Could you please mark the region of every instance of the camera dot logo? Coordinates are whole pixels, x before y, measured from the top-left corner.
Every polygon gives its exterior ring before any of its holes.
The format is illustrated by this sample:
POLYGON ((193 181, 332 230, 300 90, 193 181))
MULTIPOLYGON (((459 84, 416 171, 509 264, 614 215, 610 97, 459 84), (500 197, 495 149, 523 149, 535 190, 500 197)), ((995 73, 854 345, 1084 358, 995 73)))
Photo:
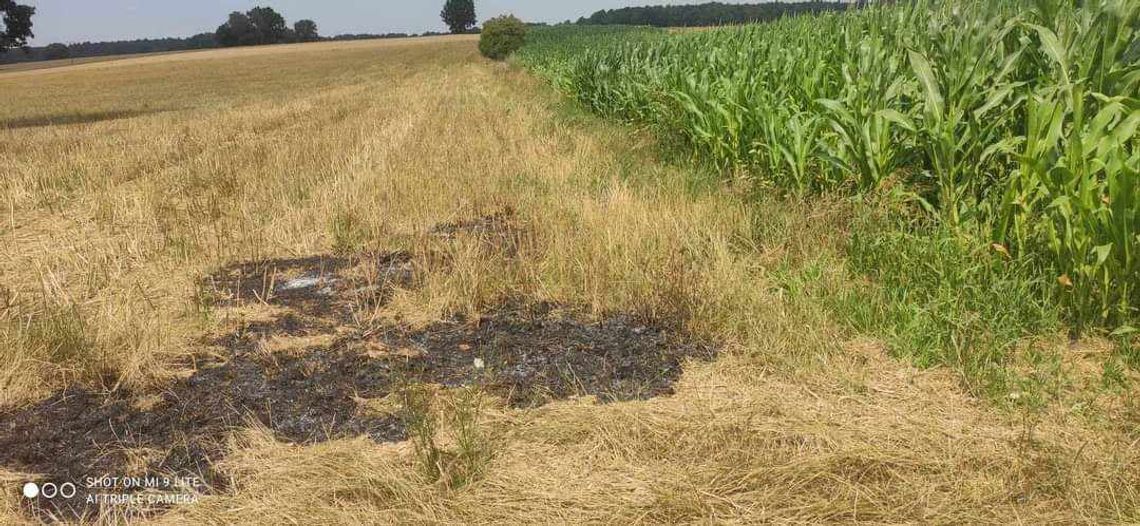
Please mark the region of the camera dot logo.
POLYGON ((53 499, 58 497, 68 499, 75 497, 77 493, 77 487, 72 483, 66 483, 60 484, 49 482, 41 485, 31 482, 27 482, 23 487, 23 495, 30 500, 39 497, 46 499, 53 499))

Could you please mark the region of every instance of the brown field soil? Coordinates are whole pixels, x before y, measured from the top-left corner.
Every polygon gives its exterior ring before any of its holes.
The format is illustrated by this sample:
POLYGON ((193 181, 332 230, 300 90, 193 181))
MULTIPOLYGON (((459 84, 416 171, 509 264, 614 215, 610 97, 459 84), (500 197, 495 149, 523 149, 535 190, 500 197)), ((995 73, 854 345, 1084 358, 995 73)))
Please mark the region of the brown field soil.
POLYGON ((149 54, 130 55, 122 56, 117 55, 111 56, 89 57, 17 63, 5 64, 0 64, 0 74, 8 73, 49 69, 62 68, 84 64, 121 60, 125 58, 135 58, 145 56, 160 55, 164 53, 153 53, 149 54))
MULTIPOLYGON (((583 115, 524 71, 484 61, 468 36, 318 44, 172 54, 1 74, 0 167, 0 506, 0 524, 47 522, 221 524, 870 522, 877 523, 1132 523, 1140 521, 1140 406, 1134 392, 1109 394, 1062 386, 1056 402, 1031 415, 1005 410, 970 395, 953 371, 917 369, 890 357, 882 344, 845 329, 810 295, 789 295, 772 277, 782 269, 818 266, 814 287, 828 295, 867 285, 844 270, 843 247, 851 210, 843 201, 754 200, 733 181, 695 188, 685 168, 660 163, 651 138, 583 115), (112 505, 21 497, 24 481, 80 483, 82 495, 101 493, 82 481, 99 476, 198 476, 191 487, 123 490, 138 495, 173 492, 194 497, 191 503, 112 505)), ((1076 376, 1096 377, 1094 347, 1066 362, 1076 376)))

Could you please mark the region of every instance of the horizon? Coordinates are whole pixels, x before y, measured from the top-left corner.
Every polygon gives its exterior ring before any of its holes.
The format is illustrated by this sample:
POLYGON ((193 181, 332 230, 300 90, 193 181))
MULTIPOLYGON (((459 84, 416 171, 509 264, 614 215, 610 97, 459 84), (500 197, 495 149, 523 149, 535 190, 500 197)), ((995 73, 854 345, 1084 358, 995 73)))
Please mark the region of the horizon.
MULTIPOLYGON (((300 0, 216 0, 190 3, 167 0, 107 0, 103 2, 78 2, 74 0, 18 0, 37 9, 33 22, 34 38, 29 39, 29 46, 40 47, 55 43, 65 44, 187 37, 202 33, 213 33, 232 11, 248 11, 258 5, 270 7, 282 14, 289 24, 302 19, 314 19, 322 36, 349 34, 419 33, 447 31, 438 14, 444 1, 410 3, 387 0, 364 2, 357 0, 328 0, 319 4, 300 0)), ((707 4, 710 0, 585 0, 573 3, 555 2, 529 2, 525 0, 475 1, 479 22, 504 14, 513 14, 528 22, 553 23, 578 20, 599 10, 652 5, 707 4)), ((773 0, 719 0, 727 4, 769 3, 773 0)))

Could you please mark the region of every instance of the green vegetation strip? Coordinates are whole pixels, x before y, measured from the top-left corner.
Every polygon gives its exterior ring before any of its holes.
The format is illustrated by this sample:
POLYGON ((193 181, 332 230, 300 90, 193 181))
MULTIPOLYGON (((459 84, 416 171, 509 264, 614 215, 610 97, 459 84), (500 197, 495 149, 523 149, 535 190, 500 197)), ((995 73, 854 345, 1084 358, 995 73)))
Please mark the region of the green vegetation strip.
POLYGON ((749 173, 764 185, 796 196, 842 192, 863 201, 888 202, 891 212, 852 230, 848 266, 882 284, 875 298, 833 300, 854 325, 883 335, 924 362, 951 362, 962 369, 984 371, 1022 336, 1050 331, 1063 319, 1074 334, 1089 330, 1127 341, 1140 309, 1140 220, 1138 197, 1140 102, 1140 2, 1109 0, 1074 7, 1071 1, 917 2, 779 20, 773 23, 684 32, 628 27, 560 27, 534 30, 515 59, 598 114, 644 125, 700 163, 726 171, 749 173))
POLYGON ((1058 297, 1074 325, 1097 324, 1118 329, 1134 318, 1140 303, 1140 217, 1137 213, 1137 177, 1140 160, 1136 130, 1140 123, 1140 47, 1135 40, 1140 3, 1110 0, 1084 8, 1053 0, 1027 4, 1020 2, 925 2, 782 20, 774 23, 677 34, 634 28, 562 28, 535 32, 518 59, 600 113, 647 124, 685 144, 694 157, 725 168, 742 167, 793 193, 843 189, 858 193, 894 187, 953 229, 983 225, 999 253, 1029 257, 1056 282, 1058 297))

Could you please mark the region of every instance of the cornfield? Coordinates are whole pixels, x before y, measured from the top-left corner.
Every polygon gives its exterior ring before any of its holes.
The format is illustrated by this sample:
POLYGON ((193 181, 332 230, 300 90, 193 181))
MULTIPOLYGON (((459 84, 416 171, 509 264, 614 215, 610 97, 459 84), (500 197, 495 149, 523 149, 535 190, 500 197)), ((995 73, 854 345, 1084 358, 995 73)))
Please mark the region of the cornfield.
POLYGON ((640 123, 677 140, 696 159, 727 170, 743 170, 791 193, 803 195, 821 191, 862 193, 891 189, 919 206, 932 219, 956 229, 967 226, 990 233, 992 248, 1002 256, 1029 260, 1048 278, 1076 330, 1092 324, 1126 333, 1140 306, 1140 219, 1138 197, 1140 102, 1140 3, 1134 0, 922 1, 780 20, 774 23, 671 34, 643 29, 550 29, 536 36, 518 59, 600 114, 640 123))

